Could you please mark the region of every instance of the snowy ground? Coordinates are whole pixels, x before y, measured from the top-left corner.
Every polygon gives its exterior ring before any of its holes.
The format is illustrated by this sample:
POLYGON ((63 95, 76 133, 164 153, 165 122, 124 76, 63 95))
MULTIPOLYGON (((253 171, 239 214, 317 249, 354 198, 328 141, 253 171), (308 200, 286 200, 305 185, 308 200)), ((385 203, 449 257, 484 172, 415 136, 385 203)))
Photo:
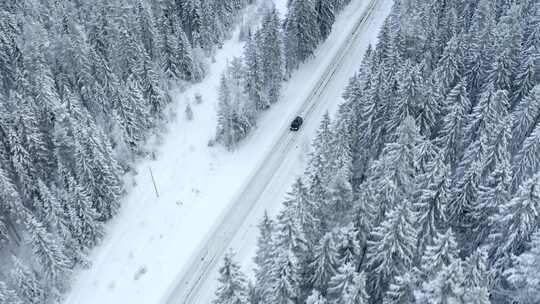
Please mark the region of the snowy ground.
MULTIPOLYGON (((64 303, 79 304, 158 303, 166 293, 213 224, 234 196, 246 183, 249 176, 269 152, 283 127, 287 124, 336 53, 340 41, 347 39, 343 34, 356 20, 346 17, 349 10, 339 18, 332 36, 318 50, 316 59, 302 66, 285 87, 282 100, 261 118, 259 126, 233 154, 220 147, 207 147, 208 141, 214 134, 216 117, 217 89, 220 75, 230 58, 241 54, 243 45, 236 40, 237 33, 219 50, 207 76, 202 83, 195 85, 178 96, 175 104, 178 119, 169 125, 162 144, 156 153, 157 159, 142 161, 137 167, 136 185, 124 199, 120 213, 108 226, 105 241, 91 253, 92 267, 79 273, 64 303), (187 101, 192 102, 194 121, 186 121, 183 116, 185 105, 187 101), (198 105, 193 104, 193 95, 198 92, 203 96, 203 103, 198 105), (150 167, 155 177, 159 198, 155 194, 150 175, 150 167)), ((314 112, 315 121, 306 123, 297 152, 286 158, 274 182, 270 193, 264 196, 273 198, 262 208, 254 210, 255 214, 240 235, 233 242, 232 247, 238 251, 244 267, 249 268, 256 231, 253 226, 264 209, 276 210, 292 179, 301 173, 311 138, 320 117, 326 109, 333 111, 339 102, 343 87, 359 65, 361 56, 369 41, 373 41, 378 27, 389 9, 389 1, 385 1, 384 7, 377 12, 374 23, 369 25, 368 32, 349 54, 335 81, 327 87, 322 98, 327 101, 314 112)), ((368 0, 353 0, 351 7, 359 7, 368 0)), ((276 0, 278 8, 284 8, 287 0, 276 0)), ((209 298, 214 290, 208 290, 209 298)))

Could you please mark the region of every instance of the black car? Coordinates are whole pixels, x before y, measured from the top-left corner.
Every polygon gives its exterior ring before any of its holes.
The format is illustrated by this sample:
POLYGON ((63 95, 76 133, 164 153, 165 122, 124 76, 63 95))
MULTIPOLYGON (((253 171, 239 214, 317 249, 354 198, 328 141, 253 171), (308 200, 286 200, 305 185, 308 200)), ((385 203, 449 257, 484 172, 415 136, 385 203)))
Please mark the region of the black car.
POLYGON ((291 131, 298 131, 301 126, 303 122, 303 121, 302 117, 298 116, 292 121, 290 128, 291 131))

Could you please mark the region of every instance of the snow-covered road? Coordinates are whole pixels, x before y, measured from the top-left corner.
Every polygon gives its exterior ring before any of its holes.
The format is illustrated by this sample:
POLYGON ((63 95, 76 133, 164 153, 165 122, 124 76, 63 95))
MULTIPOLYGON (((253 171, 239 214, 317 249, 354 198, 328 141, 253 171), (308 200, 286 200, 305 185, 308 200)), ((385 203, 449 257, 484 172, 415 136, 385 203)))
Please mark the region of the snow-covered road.
MULTIPOLYGON (((206 78, 200 83, 190 86, 186 91, 177 94, 171 108, 178 116, 171 119, 158 144, 149 141, 149 146, 156 148, 156 159, 141 160, 135 170, 138 174, 126 178, 128 190, 119 213, 107 226, 105 240, 90 253, 91 268, 77 271, 71 291, 66 296, 64 304, 164 303, 172 299, 181 301, 181 297, 171 296, 188 268, 201 257, 201 248, 223 218, 241 195, 255 175, 265 177, 255 182, 253 193, 249 194, 254 200, 251 211, 242 209, 247 215, 246 220, 233 220, 238 226, 227 233, 227 242, 219 244, 220 252, 228 246, 236 250, 245 270, 249 270, 257 234, 256 225, 266 208, 272 214, 278 209, 285 193, 296 176, 302 173, 311 140, 325 110, 333 112, 341 101, 343 88, 359 66, 361 58, 368 44, 374 42, 379 28, 390 9, 391 0, 383 0, 366 23, 361 26, 338 68, 333 70, 330 81, 320 82, 335 63, 344 43, 350 40, 353 29, 367 6, 369 0, 352 0, 350 5, 338 17, 332 34, 317 50, 314 58, 304 63, 285 85, 280 101, 262 115, 255 129, 232 154, 220 146, 208 147, 208 140, 214 136, 216 127, 216 113, 220 76, 233 56, 241 55, 243 44, 238 39, 238 28, 217 53, 206 78), (291 135, 286 129, 294 115, 307 111, 306 100, 312 100, 317 106, 312 109, 300 132, 291 135), (191 103, 195 118, 190 121, 184 119, 183 111, 187 103, 191 103), (268 162, 272 164, 261 174, 257 168, 268 162), (201 93, 203 102, 196 105, 193 96, 201 93), (153 173, 159 195, 155 195, 150 169, 153 173), (313 88, 320 88, 314 95, 313 88)), ((216 267, 221 257, 218 253, 200 283, 199 293, 196 297, 198 303, 209 303, 214 294, 216 267)), ((273 0, 284 15, 287 0, 273 0)), ((245 15, 254 14, 248 10, 245 15)))
POLYGON ((237 254, 245 268, 250 268, 250 261, 256 241, 257 229, 256 225, 265 210, 274 213, 291 183, 301 172, 304 165, 307 148, 324 112, 334 110, 341 100, 341 94, 348 79, 357 69, 363 54, 369 43, 373 43, 377 32, 390 8, 392 1, 388 0, 353 1, 338 19, 332 35, 318 51, 315 60, 323 70, 315 83, 303 83, 304 77, 302 68, 293 76, 285 90, 282 102, 286 102, 292 98, 302 98, 296 111, 286 114, 290 118, 298 114, 304 117, 305 122, 300 132, 289 132, 287 124, 278 125, 276 131, 280 135, 273 143, 263 159, 254 169, 241 189, 234 197, 229 205, 220 215, 210 231, 187 263, 181 274, 171 286, 163 302, 168 304, 191 303, 209 303, 212 299, 217 277, 217 272, 223 256, 228 248, 232 248, 237 254), (299 87, 303 91, 308 95, 299 96, 299 87))

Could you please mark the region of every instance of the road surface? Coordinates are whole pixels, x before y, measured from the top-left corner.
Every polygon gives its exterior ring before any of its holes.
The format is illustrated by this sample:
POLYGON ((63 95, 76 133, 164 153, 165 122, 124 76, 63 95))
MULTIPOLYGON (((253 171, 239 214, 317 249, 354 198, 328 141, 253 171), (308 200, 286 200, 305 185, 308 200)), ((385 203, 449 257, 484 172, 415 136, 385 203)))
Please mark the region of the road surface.
MULTIPOLYGON (((276 140, 266 157, 253 172, 245 184, 218 219, 179 277, 171 286, 163 302, 169 304, 209 303, 213 296, 217 272, 224 254, 231 247, 242 253, 239 257, 246 259, 253 253, 256 231, 256 223, 265 209, 275 208, 276 203, 282 200, 283 189, 287 188, 294 177, 299 173, 295 164, 301 157, 301 147, 307 138, 311 139, 323 113, 329 108, 329 98, 333 98, 334 104, 339 97, 347 80, 357 68, 367 45, 361 44, 373 42, 376 32, 390 8, 391 0, 371 0, 354 14, 359 19, 348 34, 351 39, 345 39, 332 61, 330 61, 322 75, 300 107, 299 113, 304 119, 304 124, 299 132, 290 132, 287 125, 279 130, 282 135, 276 140)), ((297 113, 290 113, 293 118, 297 113)))

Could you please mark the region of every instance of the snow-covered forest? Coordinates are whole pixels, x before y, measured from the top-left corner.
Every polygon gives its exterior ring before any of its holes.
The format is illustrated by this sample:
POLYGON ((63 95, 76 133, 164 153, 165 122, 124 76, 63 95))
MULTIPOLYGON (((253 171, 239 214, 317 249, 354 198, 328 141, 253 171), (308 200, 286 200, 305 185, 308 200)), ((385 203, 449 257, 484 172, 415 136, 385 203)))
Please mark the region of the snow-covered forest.
POLYGON ((540 4, 534 0, 513 1, 509 0, 395 0, 393 9, 379 33, 378 42, 362 59, 362 67, 350 81, 343 95, 345 100, 334 117, 326 115, 320 125, 305 174, 295 182, 276 218, 266 217, 261 221, 253 281, 249 282, 230 253, 224 260, 214 303, 324 304, 371 303, 510 303, 531 304, 540 302, 540 213, 540 4))
POLYGON ((328 37, 335 21, 335 17, 351 0, 296 0, 288 2, 286 19, 281 22, 275 9, 271 11, 265 16, 259 29, 253 33, 248 33, 243 56, 236 58, 231 61, 227 70, 223 75, 219 90, 218 124, 216 134, 216 140, 232 150, 250 131, 256 124, 258 114, 269 107, 279 99, 282 81, 288 78, 294 70, 298 68, 300 64, 312 56, 318 45, 328 37))
POLYGON ((1 1, 0 9, 0 303, 45 303, 56 299, 66 290, 73 267, 87 265, 87 252, 103 238, 103 224, 116 214, 123 191, 121 176, 130 169, 135 159, 145 153, 144 141, 164 121, 169 89, 201 80, 205 74, 206 59, 226 38, 240 10, 252 1, 245 0, 195 0, 75 1, 26 0, 22 1, 1 1))

